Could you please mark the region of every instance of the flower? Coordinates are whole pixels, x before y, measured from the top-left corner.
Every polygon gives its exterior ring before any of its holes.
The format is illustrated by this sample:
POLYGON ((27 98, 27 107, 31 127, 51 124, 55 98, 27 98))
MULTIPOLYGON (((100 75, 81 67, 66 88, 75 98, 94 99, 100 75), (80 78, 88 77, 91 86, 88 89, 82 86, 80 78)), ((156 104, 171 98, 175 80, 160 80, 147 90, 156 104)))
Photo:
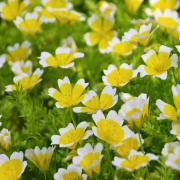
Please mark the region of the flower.
POLYGON ((85 34, 84 36, 85 42, 86 40, 87 45, 92 46, 97 45, 98 43, 99 51, 102 53, 106 53, 110 52, 109 46, 109 42, 115 37, 117 33, 116 32, 112 30, 114 24, 114 20, 112 17, 108 17, 100 18, 100 17, 96 15, 92 15, 88 20, 88 24, 92 31, 85 34))
POLYGON ((13 152, 9 159, 5 154, 0 154, 0 179, 3 180, 15 180, 20 178, 25 169, 27 165, 27 162, 25 161, 23 161, 23 152, 13 152))
POLYGON ((84 95, 84 97, 81 102, 83 103, 84 107, 77 107, 73 108, 73 111, 77 113, 84 112, 89 113, 93 113, 99 110, 105 111, 105 110, 109 109, 114 106, 117 102, 118 101, 118 97, 119 96, 115 95, 116 91, 116 89, 109 86, 106 86, 102 91, 100 97, 96 94, 96 92, 92 90, 88 92, 84 95))
POLYGON ((53 22, 56 20, 56 19, 52 13, 48 11, 50 10, 47 9, 51 8, 49 9, 66 9, 68 10, 72 8, 72 3, 68 2, 68 0, 42 0, 43 9, 42 7, 41 12, 41 18, 42 22, 46 23, 53 22))
POLYGON ((156 21, 160 26, 161 27, 167 30, 175 30, 178 26, 180 22, 180 20, 178 16, 178 13, 175 11, 171 11, 173 10, 168 9, 163 12, 161 12, 158 8, 154 13, 155 19, 156 21))
POLYGON ((70 165, 66 168, 68 169, 60 168, 59 167, 58 172, 54 174, 54 179, 57 180, 75 180, 80 179, 85 180, 87 179, 87 175, 86 174, 82 174, 82 169, 80 167, 73 164, 70 165))
POLYGON ((21 61, 15 61, 17 62, 13 63, 12 62, 11 69, 15 75, 19 75, 25 73, 29 75, 32 74, 32 61, 25 61, 27 62, 21 61))
POLYGON ((131 151, 127 158, 124 158, 114 157, 114 160, 112 162, 113 165, 119 168, 122 168, 128 170, 126 171, 131 171, 131 172, 141 168, 147 166, 151 160, 156 160, 159 158, 153 154, 147 153, 149 154, 143 154, 145 153, 134 151, 136 150, 131 150, 131 151))
POLYGON ((169 154, 167 157, 165 164, 169 167, 170 167, 175 170, 180 171, 180 155, 179 154, 180 150, 180 146, 178 145, 174 150, 174 152, 169 154))
POLYGON ((180 140, 180 122, 173 122, 172 124, 172 128, 170 132, 171 134, 176 135, 177 139, 180 140))
POLYGON ((99 2, 98 5, 98 9, 101 14, 105 17, 111 16, 112 17, 113 17, 117 9, 115 4, 114 4, 103 0, 99 2))
POLYGON ((137 47, 134 44, 128 40, 122 38, 122 40, 121 40, 116 37, 114 38, 113 38, 111 42, 109 42, 110 47, 110 51, 115 54, 122 56, 127 56, 131 54, 132 54, 133 49, 137 47))
POLYGON ((4 128, 0 131, 0 145, 3 149, 8 150, 10 149, 11 145, 11 133, 8 129, 4 128))
POLYGON ((31 53, 32 52, 31 47, 31 43, 29 41, 25 41, 21 43, 22 44, 17 43, 12 46, 8 46, 8 55, 7 53, 6 58, 10 64, 14 63, 18 61, 23 61, 27 59, 31 53))
POLYGON ((123 65, 122 63, 118 69, 115 65, 111 64, 108 66, 107 70, 104 70, 104 74, 105 74, 102 78, 103 81, 105 85, 107 85, 117 87, 124 86, 132 79, 137 76, 137 72, 136 71, 132 69, 132 65, 129 65, 125 63, 123 63, 123 65))
POLYGON ((69 48, 72 50, 70 51, 77 52, 78 50, 78 48, 75 41, 72 36, 68 36, 65 40, 64 38, 62 42, 62 47, 65 48, 69 48))
POLYGON ((87 175, 91 177, 94 171, 97 174, 99 174, 100 170, 100 165, 103 155, 101 154, 103 149, 103 145, 101 143, 95 144, 97 145, 93 148, 91 144, 89 143, 88 143, 82 148, 77 149, 78 156, 75 156, 73 159, 73 164, 78 165, 87 173, 87 175))
POLYGON ((27 149, 25 152, 25 157, 30 160, 33 164, 43 172, 48 170, 49 168, 50 162, 55 148, 53 147, 47 147, 49 148, 44 147, 41 149, 37 146, 33 149, 27 149))
POLYGON ((25 73, 21 74, 17 76, 15 76, 13 80, 15 84, 9 85, 6 86, 6 90, 4 91, 8 92, 15 91, 18 89, 27 90, 27 89, 31 89, 43 79, 40 78, 43 73, 43 70, 40 70, 39 68, 37 69, 36 69, 32 75, 29 75, 25 73))
POLYGON ((132 127, 134 125, 139 128, 141 128, 143 124, 143 118, 148 115, 149 97, 148 99, 147 95, 142 93, 138 97, 134 97, 133 99, 126 102, 122 105, 120 111, 119 109, 119 114, 125 119, 128 121, 130 127, 132 127))
POLYGON ((72 86, 68 77, 67 76, 63 78, 65 79, 58 79, 58 84, 59 90, 57 90, 53 88, 49 88, 48 91, 49 96, 50 96, 57 101, 55 105, 56 105, 57 108, 62 108, 71 107, 76 105, 80 103, 80 102, 83 98, 84 97, 83 93, 85 89, 88 85, 88 83, 85 83, 84 79, 79 79, 74 86, 72 86))
POLYGON ((18 16, 14 22, 17 28, 21 31, 26 35, 33 35, 41 31, 41 24, 42 24, 40 20, 39 16, 37 12, 33 12, 31 13, 26 13, 24 18, 18 16))
POLYGON ((151 0, 149 1, 151 8, 147 8, 146 11, 147 15, 153 15, 154 11, 158 9, 162 11, 163 12, 167 10, 168 9, 173 10, 177 9, 179 5, 177 0, 151 0))
POLYGON ((59 131, 60 135, 53 135, 51 138, 52 143, 50 144, 56 144, 60 146, 61 147, 65 147, 74 148, 72 147, 83 140, 87 139, 92 135, 92 131, 90 130, 86 130, 88 126, 88 123, 84 121, 83 121, 75 128, 73 124, 71 123, 69 123, 67 127, 63 128, 60 128, 59 131))
POLYGON ((162 155, 166 157, 167 157, 171 154, 174 154, 175 153, 175 149, 180 147, 180 142, 176 141, 177 142, 173 142, 167 143, 165 144, 162 150, 162 155))
POLYGON ((138 150, 140 147, 142 145, 140 144, 144 142, 142 138, 138 136, 140 135, 138 134, 131 133, 133 134, 129 137, 125 139, 116 147, 114 147, 115 150, 118 154, 119 155, 122 157, 126 158, 130 154, 131 150, 138 150))
POLYGON ((62 24, 71 24, 77 22, 86 20, 85 19, 85 17, 80 13, 74 10, 63 9, 62 7, 62 9, 52 8, 48 8, 48 11, 62 24))
POLYGON ((160 116, 158 118, 159 120, 164 119, 169 119, 173 121, 177 121, 180 117, 180 86, 179 84, 175 86, 173 84, 172 89, 173 96, 175 107, 174 107, 171 105, 166 103, 159 99, 156 102, 157 107, 158 107, 161 112, 160 116))
POLYGON ((127 7, 128 12, 132 14, 135 14, 138 10, 143 2, 143 0, 125 0, 125 3, 127 7))
POLYGON ((105 117, 102 111, 98 111, 97 113, 92 115, 92 117, 96 125, 97 126, 93 126, 92 128, 94 135, 111 145, 116 145, 120 144, 123 140, 130 136, 131 136, 132 133, 127 126, 122 126, 123 122, 123 120, 115 111, 111 110, 108 114, 106 118, 105 117))
POLYGON ((135 45, 139 44, 144 46, 148 45, 149 42, 153 32, 155 31, 152 31, 152 25, 151 23, 147 25, 144 25, 146 24, 141 25, 139 31, 138 31, 135 29, 130 29, 129 31, 124 33, 123 39, 127 39, 126 40, 131 42, 135 44, 135 45))
POLYGON ((172 50, 172 49, 166 46, 162 45, 161 45, 159 49, 159 53, 158 54, 153 50, 149 50, 146 54, 142 55, 142 58, 146 65, 140 65, 138 69, 141 75, 141 77, 143 77, 147 75, 152 75, 150 76, 161 78, 159 79, 165 80, 167 77, 167 70, 171 68, 172 67, 177 67, 178 56, 175 54, 174 53, 171 57, 170 54, 172 50))
POLYGON ((65 68, 69 68, 74 66, 74 62, 73 61, 78 58, 82 58, 84 57, 84 53, 80 52, 74 52, 71 48, 65 47, 58 47, 56 50, 55 54, 54 56, 48 52, 41 52, 41 56, 39 57, 40 61, 39 63, 44 67, 53 67, 57 68, 58 67, 65 68))
POLYGON ((124 103, 128 101, 133 99, 135 97, 131 95, 132 94, 122 92, 121 94, 120 92, 120 97, 121 99, 124 103))
POLYGON ((2 54, 1 56, 0 54, 0 67, 1 69, 4 65, 6 61, 6 54, 2 54))
POLYGON ((9 21, 13 20, 18 16, 22 14, 29 4, 28 1, 12 0, 8 0, 5 4, 5 2, 0 3, 0 11, 1 15, 0 16, 4 19, 9 21))

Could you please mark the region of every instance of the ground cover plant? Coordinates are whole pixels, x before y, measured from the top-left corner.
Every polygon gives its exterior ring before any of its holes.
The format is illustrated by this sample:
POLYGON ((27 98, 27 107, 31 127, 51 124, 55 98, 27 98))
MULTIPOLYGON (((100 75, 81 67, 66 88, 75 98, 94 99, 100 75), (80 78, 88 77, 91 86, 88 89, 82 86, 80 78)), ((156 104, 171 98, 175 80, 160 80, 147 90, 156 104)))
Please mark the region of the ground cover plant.
POLYGON ((5 0, 0 2, 0 112, 1 116, 0 123, 0 180, 15 180, 19 179, 26 180, 75 180, 79 179, 114 180, 180 180, 180 67, 180 15, 179 10, 180 4, 179 0, 113 0, 109 1, 93 0, 5 0))

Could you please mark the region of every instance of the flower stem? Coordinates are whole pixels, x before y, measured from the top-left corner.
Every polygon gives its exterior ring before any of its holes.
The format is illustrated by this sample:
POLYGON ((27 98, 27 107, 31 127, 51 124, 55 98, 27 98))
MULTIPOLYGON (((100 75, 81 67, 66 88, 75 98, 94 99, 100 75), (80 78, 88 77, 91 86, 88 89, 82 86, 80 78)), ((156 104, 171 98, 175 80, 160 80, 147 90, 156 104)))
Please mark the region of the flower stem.
POLYGON ((44 172, 44 180, 47 180, 46 172, 44 172))
POLYGON ((74 126, 76 127, 76 123, 74 117, 72 108, 70 108, 70 112, 71 120, 74 126))

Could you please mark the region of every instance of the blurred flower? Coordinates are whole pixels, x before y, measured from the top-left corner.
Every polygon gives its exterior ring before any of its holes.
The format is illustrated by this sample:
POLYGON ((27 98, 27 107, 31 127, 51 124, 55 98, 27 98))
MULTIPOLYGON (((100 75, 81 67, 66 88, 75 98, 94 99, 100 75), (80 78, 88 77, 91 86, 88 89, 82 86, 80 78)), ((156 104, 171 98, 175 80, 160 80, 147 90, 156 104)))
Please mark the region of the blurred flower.
POLYGON ((74 66, 74 62, 73 61, 78 58, 82 58, 84 57, 84 53, 80 52, 74 52, 74 50, 70 48, 66 47, 58 47, 56 50, 54 57, 52 54, 51 54, 47 52, 41 52, 41 56, 39 57, 40 61, 39 63, 44 67, 53 67, 57 68, 58 67, 65 68, 69 68, 74 66))
POLYGON ((120 97, 121 99, 124 103, 128 101, 133 99, 135 97, 133 96, 132 95, 128 93, 122 93, 124 92, 120 93, 120 97))
POLYGON ((65 48, 69 48, 72 50, 70 51, 77 52, 78 50, 78 48, 75 41, 72 36, 68 36, 67 38, 62 40, 62 47, 65 48))
POLYGON ((123 39, 126 39, 131 42, 135 44, 135 45, 139 44, 144 46, 148 45, 149 42, 152 35, 154 31, 154 29, 152 32, 152 25, 151 23, 147 25, 142 24, 144 25, 141 25, 139 31, 138 31, 135 29, 131 29, 127 32, 124 33, 123 39))
POLYGON ((6 92, 9 92, 14 91, 18 89, 27 90, 27 89, 31 89, 43 79, 40 78, 43 73, 43 70, 40 70, 39 68, 37 69, 36 69, 32 75, 29 75, 25 73, 21 74, 17 76, 15 76, 13 80, 15 84, 9 85, 6 86, 6 92))
MULTIPOLYGON (((170 132, 171 134, 176 135, 177 138, 180 142, 180 122, 176 121, 178 122, 173 122, 172 124, 172 128, 170 132)), ((179 115, 179 117, 180 117, 180 116, 179 115)))
POLYGON ((1 13, 0 15, 3 19, 8 20, 10 21, 15 19, 16 17, 21 15, 25 10, 29 4, 27 0, 22 1, 18 0, 9 0, 6 2, 1 2, 0 5, 0 13, 1 13))
POLYGON ((116 32, 112 30, 114 23, 114 19, 111 17, 103 17, 105 18, 98 17, 96 14, 92 16, 88 19, 88 24, 92 31, 85 34, 84 37, 87 44, 87 45, 92 46, 96 45, 98 44, 100 52, 102 53, 106 53, 110 52, 109 46, 109 42, 118 34, 116 32))
POLYGON ((1 69, 4 65, 6 61, 6 54, 2 54, 1 56, 0 54, 0 67, 1 69))
POLYGON ((172 11, 169 9, 168 9, 163 12, 161 12, 158 8, 154 13, 155 19, 156 21, 160 26, 161 27, 167 30, 173 30, 177 29, 178 26, 180 22, 180 20, 178 16, 178 13, 176 11, 172 11))
POLYGON ((102 111, 98 111, 97 113, 92 115, 92 117, 96 125, 97 126, 93 126, 92 129, 94 133, 94 135, 111 145, 116 145, 120 144, 123 140, 129 137, 130 137, 133 132, 126 126, 122 126, 123 122, 123 120, 115 111, 111 110, 108 114, 106 118, 105 117, 102 111))
POLYGON ((143 118, 148 115, 149 97, 148 99, 147 95, 142 93, 138 97, 134 97, 133 99, 126 102, 122 105, 120 111, 119 109, 119 114, 121 115, 123 119, 127 120, 130 127, 134 127, 132 126, 134 125, 139 128, 141 128, 143 124, 143 118))
POLYGON ((80 167, 73 164, 71 164, 66 168, 68 169, 60 168, 59 168, 57 173, 55 174, 54 175, 54 179, 57 180, 75 180, 80 179, 85 180, 87 179, 87 175, 86 174, 82 174, 82 169, 80 167))
POLYGON ((105 85, 113 86, 116 87, 125 86, 129 81, 137 76, 137 75, 136 71, 132 69, 132 65, 129 65, 125 63, 123 63, 123 65, 122 63, 118 69, 115 65, 111 64, 110 64, 106 70, 104 70, 104 74, 105 74, 102 78, 103 81, 105 85))
POLYGON ((33 35, 41 31, 41 24, 42 24, 39 16, 37 12, 33 12, 31 13, 26 13, 24 17, 24 18, 18 16, 14 22, 17 27, 20 31, 26 35, 33 35))
POLYGON ((125 3, 127 7, 128 12, 132 14, 135 14, 138 10, 143 2, 143 0, 125 0, 125 3))
POLYGON ((162 150, 162 155, 166 157, 166 159, 165 163, 167 166, 172 168, 173 169, 180 171, 180 154, 179 156, 180 148, 180 142, 176 141, 177 142, 173 142, 167 143, 165 144, 163 149, 162 150))
POLYGON ((75 156, 73 159, 73 164, 78 165, 87 173, 87 175, 91 177, 93 174, 94 171, 97 174, 99 174, 100 170, 100 165, 103 155, 101 154, 103 149, 103 145, 101 143, 95 144, 97 145, 93 148, 91 144, 88 143, 82 148, 77 149, 78 156, 75 156))
POLYGON ((129 153, 130 155, 131 150, 138 150, 140 147, 142 145, 140 144, 144 142, 142 138, 138 135, 140 134, 136 134, 132 133, 131 136, 125 139, 116 147, 114 147, 115 150, 118 154, 119 155, 122 157, 128 157, 129 153))
POLYGON ((119 168, 122 168, 128 171, 134 171, 143 167, 147 166, 151 160, 156 160, 159 158, 153 154, 147 153, 149 154, 143 154, 145 153, 134 151, 136 150, 131 150, 130 155, 129 153, 128 158, 124 158, 114 157, 114 159, 112 163, 113 163, 113 165, 119 168))
POLYGON ((126 39, 123 39, 121 40, 116 37, 112 39, 113 40, 109 42, 110 51, 114 54, 116 54, 122 56, 127 56, 131 54, 132 54, 133 49, 137 48, 136 47, 133 43, 126 39))
POLYGON ((54 147, 47 147, 49 148, 44 147, 41 149, 37 146, 33 149, 27 149, 25 152, 25 157, 31 161, 37 168, 39 168, 40 171, 45 172, 43 171, 48 171, 52 156, 54 151, 54 147))
POLYGON ((114 16, 115 13, 117 9, 115 4, 102 0, 100 1, 99 1, 98 5, 98 9, 100 12, 104 17, 107 17, 112 16, 110 17, 114 16))
POLYGON ((56 107, 58 108, 62 108, 71 107, 76 105, 79 104, 84 97, 83 93, 85 89, 88 85, 88 83, 85 83, 84 79, 79 79, 74 86, 71 84, 69 79, 67 76, 63 78, 65 79, 58 79, 58 86, 59 90, 57 90, 54 88, 49 88, 48 91, 49 96, 50 96, 57 101, 56 103, 56 107))
POLYGON ((59 131, 60 135, 53 135, 51 138, 52 143, 50 144, 55 144, 60 146, 61 147, 67 147, 72 148, 77 145, 76 144, 81 142, 83 140, 87 139, 93 134, 91 130, 86 130, 88 126, 88 123, 84 121, 85 122, 82 122, 75 128, 73 124, 71 123, 69 123, 67 127, 63 128, 60 128, 59 131))
POLYGON ((11 68, 13 72, 15 75, 19 75, 25 73, 29 75, 32 74, 32 61, 25 61, 27 62, 22 61, 18 61, 16 62, 11 64, 11 68))
POLYGON ((23 42, 20 44, 21 43, 17 43, 11 46, 8 46, 7 51, 8 49, 8 54, 6 56, 6 60, 11 64, 18 61, 23 61, 27 59, 31 53, 32 51, 31 47, 31 43, 29 41, 25 41, 23 42))
POLYGON ((10 158, 9 158, 4 154, 0 154, 0 179, 3 180, 15 180, 20 179, 21 176, 25 169, 27 165, 27 162, 25 161, 23 161, 23 152, 13 152, 10 158))
POLYGON ((7 151, 10 149, 11 145, 11 133, 8 129, 4 128, 0 131, 0 147, 6 150, 7 151))
POLYGON ((173 84, 172 89, 173 96, 175 107, 174 107, 171 105, 166 103, 159 99, 156 102, 157 107, 158 107, 161 112, 160 116, 158 118, 159 120, 164 119, 169 119, 173 121, 177 121, 180 117, 180 86, 179 84, 175 86, 173 84))
POLYGON ((177 67, 178 56, 175 54, 174 54, 171 56, 170 56, 172 49, 166 46, 162 45, 161 45, 159 49, 158 55, 154 50, 149 50, 146 54, 142 55, 142 58, 146 65, 140 65, 138 68, 139 73, 140 71, 141 77, 143 77, 147 75, 154 76, 152 77, 157 77, 163 80, 165 80, 167 77, 167 70, 171 68, 172 67, 177 67))
POLYGON ((88 113, 94 113, 99 110, 100 110, 104 111, 111 108, 112 107, 116 104, 118 100, 118 96, 116 94, 115 96, 116 90, 109 86, 106 86, 102 91, 100 96, 97 95, 95 91, 92 90, 88 92, 84 95, 84 97, 81 102, 83 103, 84 107, 77 107, 73 108, 73 111, 77 113, 83 112, 88 113))

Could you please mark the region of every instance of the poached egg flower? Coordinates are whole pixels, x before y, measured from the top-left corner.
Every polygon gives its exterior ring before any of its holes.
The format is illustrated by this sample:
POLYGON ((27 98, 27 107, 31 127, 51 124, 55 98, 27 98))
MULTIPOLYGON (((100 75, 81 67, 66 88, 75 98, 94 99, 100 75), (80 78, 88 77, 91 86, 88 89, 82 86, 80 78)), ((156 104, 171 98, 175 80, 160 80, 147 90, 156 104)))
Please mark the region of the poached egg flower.
POLYGON ((56 105, 57 108, 65 108, 74 106, 80 103, 83 98, 84 98, 84 94, 83 93, 85 89, 88 85, 88 83, 85 83, 84 79, 79 79, 74 86, 71 84, 69 79, 67 76, 63 78, 65 79, 58 79, 58 84, 59 90, 58 90, 54 88, 49 88, 48 91, 49 96, 50 96, 57 101, 55 105, 56 105))
POLYGON ((75 129, 74 125, 71 123, 69 123, 67 127, 63 128, 60 128, 59 131, 60 135, 53 135, 51 138, 52 143, 51 144, 55 145, 55 144, 60 146, 61 147, 67 147, 72 148, 78 143, 79 143, 84 140, 87 139, 93 134, 91 130, 86 130, 88 127, 88 123, 86 122, 81 122, 75 129))
POLYGON ((94 148, 93 148, 91 144, 88 143, 82 148, 77 149, 78 156, 75 156, 73 159, 73 164, 80 166, 87 174, 87 175, 91 177, 95 171, 96 174, 99 174, 100 170, 100 166, 103 155, 101 154, 103 149, 103 145, 100 143, 96 144, 94 148))
POLYGON ((84 97, 81 101, 84 106, 82 107, 77 107, 73 108, 73 111, 77 113, 94 113, 100 110, 104 111, 111 108, 112 107, 116 104, 118 100, 118 96, 114 94, 116 94, 116 89, 109 86, 106 86, 102 91, 100 96, 98 96, 96 92, 92 90, 88 92, 84 95, 84 97))
POLYGON ((141 77, 143 77, 147 75, 154 76, 152 77, 157 77, 163 80, 165 80, 167 77, 167 70, 168 70, 172 67, 177 67, 178 57, 176 54, 171 54, 172 49, 166 46, 162 45, 161 45, 159 49, 158 55, 154 50, 149 50, 146 54, 142 55, 142 58, 144 62, 146 65, 141 65, 138 67, 138 71, 140 72, 141 77))

